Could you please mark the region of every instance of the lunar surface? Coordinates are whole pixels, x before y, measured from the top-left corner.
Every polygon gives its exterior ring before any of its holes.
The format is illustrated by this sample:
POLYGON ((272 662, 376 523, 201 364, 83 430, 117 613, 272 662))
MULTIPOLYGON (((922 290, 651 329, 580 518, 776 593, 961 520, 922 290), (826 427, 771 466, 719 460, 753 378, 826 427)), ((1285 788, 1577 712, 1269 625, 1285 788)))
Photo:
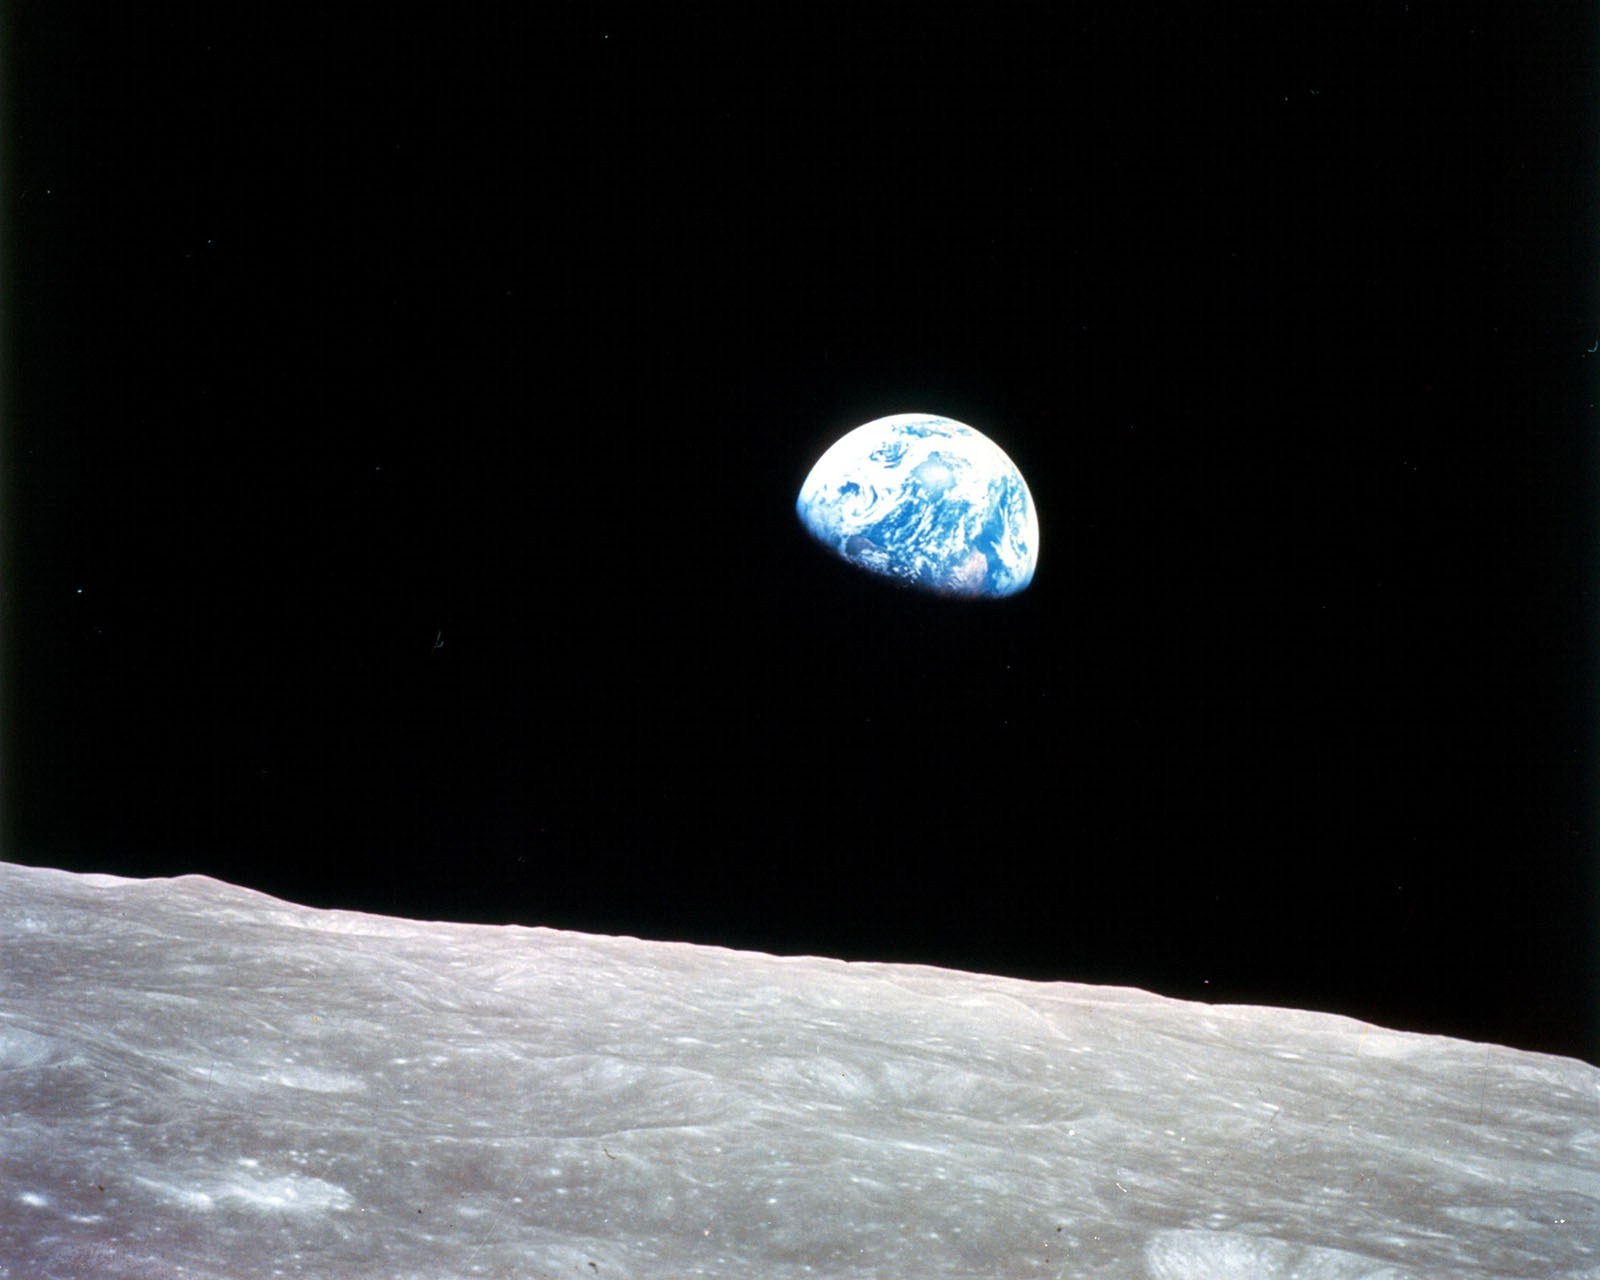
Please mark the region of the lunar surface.
POLYGON ((999 1280, 1032 1277, 1600 1280, 1600 1071, 1579 1061, 1393 1030, 1310 1011, 1185 1003, 1130 989, 1025 981, 913 966, 795 958, 533 928, 429 923, 303 908, 204 877, 140 881, 0 864, 0 1276, 233 1280, 293 1276, 439 1280, 449 1277, 999 1280))

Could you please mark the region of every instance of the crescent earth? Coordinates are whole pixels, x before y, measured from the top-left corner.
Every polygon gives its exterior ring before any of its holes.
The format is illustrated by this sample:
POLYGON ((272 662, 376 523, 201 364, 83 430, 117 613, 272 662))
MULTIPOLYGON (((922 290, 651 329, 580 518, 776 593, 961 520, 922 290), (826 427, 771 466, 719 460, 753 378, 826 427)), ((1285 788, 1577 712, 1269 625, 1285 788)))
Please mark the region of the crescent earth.
POLYGON ((1019 469, 997 444, 975 428, 946 417, 923 414, 901 414, 873 420, 845 434, 820 457, 807 478, 796 501, 797 515, 813 538, 846 561, 909 587, 945 596, 977 598, 1014 596, 1030 584, 1037 564, 1039 540, 1038 521, 1032 495, 1019 469))

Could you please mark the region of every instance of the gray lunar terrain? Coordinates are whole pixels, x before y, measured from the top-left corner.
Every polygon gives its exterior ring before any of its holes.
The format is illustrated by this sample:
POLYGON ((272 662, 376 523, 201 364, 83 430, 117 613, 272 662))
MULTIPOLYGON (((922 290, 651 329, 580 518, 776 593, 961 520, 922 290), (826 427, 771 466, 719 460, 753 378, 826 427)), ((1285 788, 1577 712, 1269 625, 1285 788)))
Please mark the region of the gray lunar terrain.
POLYGON ((1182 1002, 1127 988, 1032 982, 924 967, 770 955, 537 928, 430 923, 300 907, 202 876, 141 881, 0 864, 0 1276, 221 1280, 314 1277, 734 1280, 1127 1277, 1158 1280, 1600 1279, 1600 1071, 1575 1060, 1392 1030, 1317 1012, 1182 1002))

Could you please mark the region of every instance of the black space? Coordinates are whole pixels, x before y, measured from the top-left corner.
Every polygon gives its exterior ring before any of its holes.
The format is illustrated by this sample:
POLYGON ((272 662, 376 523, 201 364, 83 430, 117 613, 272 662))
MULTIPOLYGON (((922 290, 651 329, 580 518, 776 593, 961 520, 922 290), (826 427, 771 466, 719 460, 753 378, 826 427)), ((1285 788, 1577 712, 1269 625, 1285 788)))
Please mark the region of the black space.
POLYGON ((203 872, 300 902, 427 918, 516 922, 1139 986, 1184 998, 1288 1005, 1600 1060, 1596 759, 1596 24, 1588 6, 1373 2, 1092 5, 401 8, 293 15, 277 6, 14 5, 6 34, 6 857, 139 876, 203 872), (945 413, 991 434, 1023 468, 1041 511, 1041 567, 1024 596, 980 607, 905 595, 831 561, 805 539, 792 500, 816 456, 849 427, 903 410, 945 413))

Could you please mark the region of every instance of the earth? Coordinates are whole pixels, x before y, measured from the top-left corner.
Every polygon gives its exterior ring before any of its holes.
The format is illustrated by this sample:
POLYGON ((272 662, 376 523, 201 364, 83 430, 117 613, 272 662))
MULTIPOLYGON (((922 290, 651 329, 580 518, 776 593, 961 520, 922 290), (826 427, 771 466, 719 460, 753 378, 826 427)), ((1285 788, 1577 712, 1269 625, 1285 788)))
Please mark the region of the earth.
POLYGON ((947 596, 1004 598, 1024 590, 1032 580, 1038 557, 1038 522, 1032 496, 1018 468, 992 440, 968 425, 939 415, 901 414, 873 420, 845 434, 820 457, 800 490, 796 511, 812 537, 850 563, 912 587, 947 596))

